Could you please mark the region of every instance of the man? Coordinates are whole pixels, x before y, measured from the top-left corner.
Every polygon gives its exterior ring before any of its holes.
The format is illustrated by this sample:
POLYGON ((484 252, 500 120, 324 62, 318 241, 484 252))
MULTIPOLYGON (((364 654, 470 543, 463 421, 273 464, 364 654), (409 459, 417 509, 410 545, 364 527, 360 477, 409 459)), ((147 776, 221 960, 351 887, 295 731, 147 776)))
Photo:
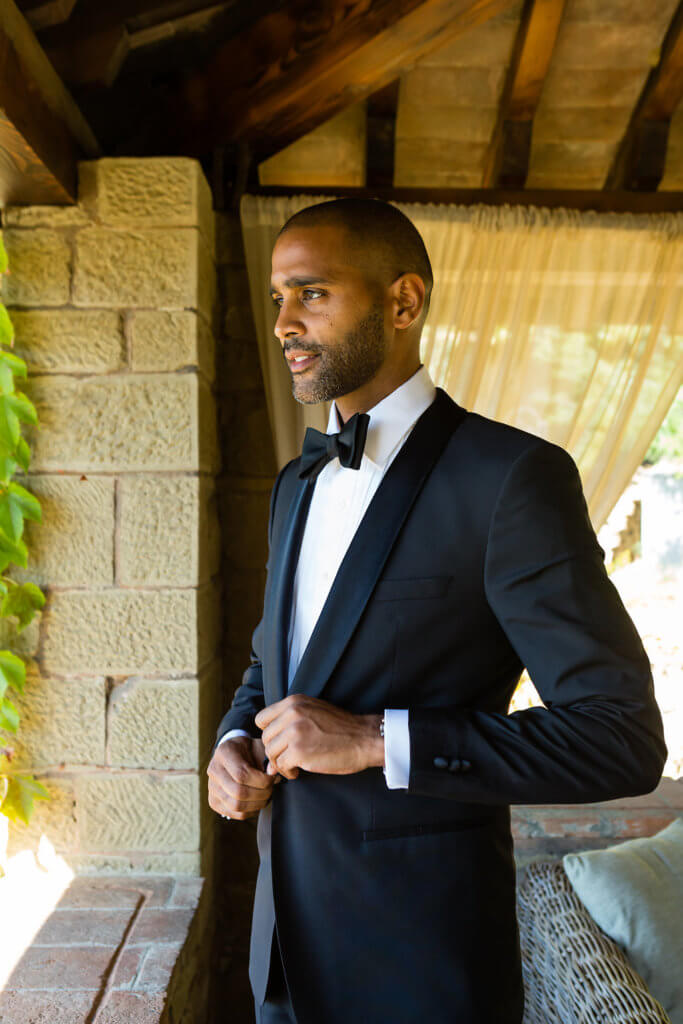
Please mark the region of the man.
POLYGON ((327 435, 308 431, 302 455, 279 472, 271 495, 268 572, 262 620, 254 631, 251 664, 219 728, 209 768, 209 805, 224 816, 242 819, 258 813, 259 870, 253 915, 250 972, 258 1021, 329 1024, 520 1024, 523 1006, 509 804, 596 801, 648 792, 657 784, 667 755, 647 655, 605 570, 574 462, 564 450, 534 435, 466 411, 433 385, 419 358, 419 341, 434 281, 420 233, 395 207, 377 200, 339 199, 306 208, 288 219, 272 253, 271 293, 280 310, 274 330, 290 369, 294 397, 303 403, 333 399, 327 435), (525 665, 546 706, 507 714, 510 699, 525 665))

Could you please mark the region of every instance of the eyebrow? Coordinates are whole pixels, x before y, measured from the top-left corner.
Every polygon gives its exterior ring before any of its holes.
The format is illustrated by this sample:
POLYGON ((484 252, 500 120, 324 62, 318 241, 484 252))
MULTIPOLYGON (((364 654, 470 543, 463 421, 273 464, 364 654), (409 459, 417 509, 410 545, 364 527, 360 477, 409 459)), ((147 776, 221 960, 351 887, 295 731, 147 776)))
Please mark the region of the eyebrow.
MULTIPOLYGON (((330 284, 335 283, 331 280, 316 276, 312 277, 302 276, 304 277, 291 277, 285 280, 284 285, 291 288, 314 284, 330 284)), ((269 289, 269 295, 272 297, 278 291, 272 284, 269 289)))

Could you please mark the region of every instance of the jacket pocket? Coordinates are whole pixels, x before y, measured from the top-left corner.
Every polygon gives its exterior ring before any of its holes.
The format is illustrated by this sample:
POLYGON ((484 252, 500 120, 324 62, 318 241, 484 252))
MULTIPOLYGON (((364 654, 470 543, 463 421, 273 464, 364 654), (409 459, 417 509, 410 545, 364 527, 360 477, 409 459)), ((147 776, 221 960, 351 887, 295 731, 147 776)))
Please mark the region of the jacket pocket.
POLYGON ((372 841, 456 832, 481 828, 494 823, 492 818, 471 818, 444 822, 388 827, 362 831, 362 839, 367 842, 372 841))
POLYGON ((378 582, 373 594, 373 600, 381 601, 388 600, 421 599, 442 597, 447 591, 453 577, 449 575, 420 578, 383 579, 378 582))

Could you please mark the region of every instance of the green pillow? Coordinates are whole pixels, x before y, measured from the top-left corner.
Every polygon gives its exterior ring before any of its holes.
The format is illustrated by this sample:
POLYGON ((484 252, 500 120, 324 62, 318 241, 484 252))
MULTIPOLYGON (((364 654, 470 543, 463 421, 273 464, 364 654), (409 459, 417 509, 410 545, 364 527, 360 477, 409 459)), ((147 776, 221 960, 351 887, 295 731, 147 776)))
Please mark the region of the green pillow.
POLYGON ((563 865, 572 887, 598 926, 622 948, 630 962, 646 983, 651 993, 662 1005, 674 1024, 683 1024, 683 818, 678 818, 654 836, 630 840, 605 849, 564 855, 563 865))

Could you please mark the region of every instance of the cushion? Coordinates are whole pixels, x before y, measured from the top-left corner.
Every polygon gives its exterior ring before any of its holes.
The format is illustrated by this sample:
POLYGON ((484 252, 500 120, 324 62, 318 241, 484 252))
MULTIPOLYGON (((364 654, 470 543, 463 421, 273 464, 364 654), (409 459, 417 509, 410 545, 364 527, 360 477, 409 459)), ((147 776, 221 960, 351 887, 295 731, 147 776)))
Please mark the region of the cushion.
POLYGON ((605 849, 565 855, 562 860, 565 871, 574 890, 600 928, 621 947, 654 996, 662 1005, 674 1024, 683 1024, 683 818, 678 818, 656 835, 626 841, 605 849))

